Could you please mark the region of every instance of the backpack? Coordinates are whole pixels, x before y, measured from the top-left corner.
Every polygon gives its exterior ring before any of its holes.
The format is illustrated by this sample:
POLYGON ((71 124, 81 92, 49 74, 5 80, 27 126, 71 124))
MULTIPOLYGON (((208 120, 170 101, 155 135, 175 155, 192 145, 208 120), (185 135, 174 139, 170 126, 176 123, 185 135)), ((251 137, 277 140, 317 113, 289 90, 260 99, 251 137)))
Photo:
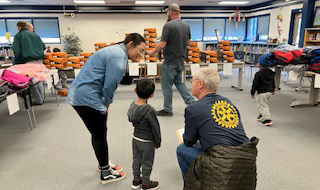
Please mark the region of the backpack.
POLYGON ((0 76, 0 79, 4 80, 10 83, 14 86, 19 88, 23 88, 27 87, 30 83, 31 82, 31 78, 28 77, 23 75, 17 74, 9 70, 4 70, 2 74, 2 76, 0 76))
POLYGON ((309 70, 317 73, 320 73, 320 61, 316 62, 315 62, 310 65, 309 70))
POLYGON ((8 82, 4 80, 0 79, 0 102, 2 102, 6 97, 8 95, 12 92, 11 91, 8 85, 7 84, 8 82))
POLYGON ((274 54, 275 54, 275 58, 277 59, 279 64, 285 65, 290 63, 295 57, 293 53, 291 51, 289 52, 275 51, 274 54))

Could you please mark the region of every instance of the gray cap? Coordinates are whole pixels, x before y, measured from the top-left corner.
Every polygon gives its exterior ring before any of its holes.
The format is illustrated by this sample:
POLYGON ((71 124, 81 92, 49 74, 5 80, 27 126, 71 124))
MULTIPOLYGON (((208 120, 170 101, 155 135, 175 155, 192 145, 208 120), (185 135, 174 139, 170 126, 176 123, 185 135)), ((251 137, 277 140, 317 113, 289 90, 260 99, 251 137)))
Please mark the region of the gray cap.
POLYGON ((171 11, 180 12, 180 6, 176 3, 172 3, 172 5, 171 3, 167 9, 165 9, 165 12, 171 11))

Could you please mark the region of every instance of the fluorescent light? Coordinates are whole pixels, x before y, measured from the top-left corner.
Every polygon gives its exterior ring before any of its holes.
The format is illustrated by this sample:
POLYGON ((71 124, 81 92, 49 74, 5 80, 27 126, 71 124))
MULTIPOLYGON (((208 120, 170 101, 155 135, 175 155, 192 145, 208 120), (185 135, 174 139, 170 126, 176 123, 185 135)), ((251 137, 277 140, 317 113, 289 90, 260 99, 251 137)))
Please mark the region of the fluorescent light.
POLYGON ((144 4, 157 5, 161 5, 164 4, 165 1, 135 1, 135 4, 141 4, 139 5, 144 4))
POLYGON ((249 1, 248 1, 223 1, 218 4, 227 5, 237 5, 242 4, 240 5, 245 4, 249 3, 249 1))
POLYGON ((74 3, 81 4, 105 4, 105 1, 101 0, 95 1, 90 1, 86 0, 88 1, 74 0, 74 3))
POLYGON ((0 3, 12 3, 8 0, 0 0, 0 3))

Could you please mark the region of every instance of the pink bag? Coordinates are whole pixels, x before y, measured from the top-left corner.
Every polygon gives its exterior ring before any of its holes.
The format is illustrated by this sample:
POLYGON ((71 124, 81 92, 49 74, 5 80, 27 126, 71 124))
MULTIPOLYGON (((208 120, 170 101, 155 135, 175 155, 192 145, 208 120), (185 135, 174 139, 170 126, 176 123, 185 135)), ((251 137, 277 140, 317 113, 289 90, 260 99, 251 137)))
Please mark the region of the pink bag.
POLYGON ((13 85, 19 88, 23 88, 29 85, 31 80, 32 79, 28 77, 23 75, 17 74, 9 70, 4 70, 1 77, 0 78, 6 81, 7 81, 13 85))

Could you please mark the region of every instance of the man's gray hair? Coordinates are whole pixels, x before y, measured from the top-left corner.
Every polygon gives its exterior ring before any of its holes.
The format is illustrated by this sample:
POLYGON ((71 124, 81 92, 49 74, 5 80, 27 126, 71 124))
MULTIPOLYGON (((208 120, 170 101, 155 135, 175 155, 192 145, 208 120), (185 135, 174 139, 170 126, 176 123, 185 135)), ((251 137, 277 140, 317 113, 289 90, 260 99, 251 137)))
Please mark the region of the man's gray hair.
POLYGON ((204 67, 206 68, 201 68, 194 76, 195 78, 196 76, 198 80, 200 80, 204 81, 205 87, 207 89, 213 91, 217 91, 218 85, 220 81, 220 78, 218 73, 216 69, 208 67, 204 67))
POLYGON ((26 22, 26 26, 28 29, 34 26, 29 22, 26 22))

